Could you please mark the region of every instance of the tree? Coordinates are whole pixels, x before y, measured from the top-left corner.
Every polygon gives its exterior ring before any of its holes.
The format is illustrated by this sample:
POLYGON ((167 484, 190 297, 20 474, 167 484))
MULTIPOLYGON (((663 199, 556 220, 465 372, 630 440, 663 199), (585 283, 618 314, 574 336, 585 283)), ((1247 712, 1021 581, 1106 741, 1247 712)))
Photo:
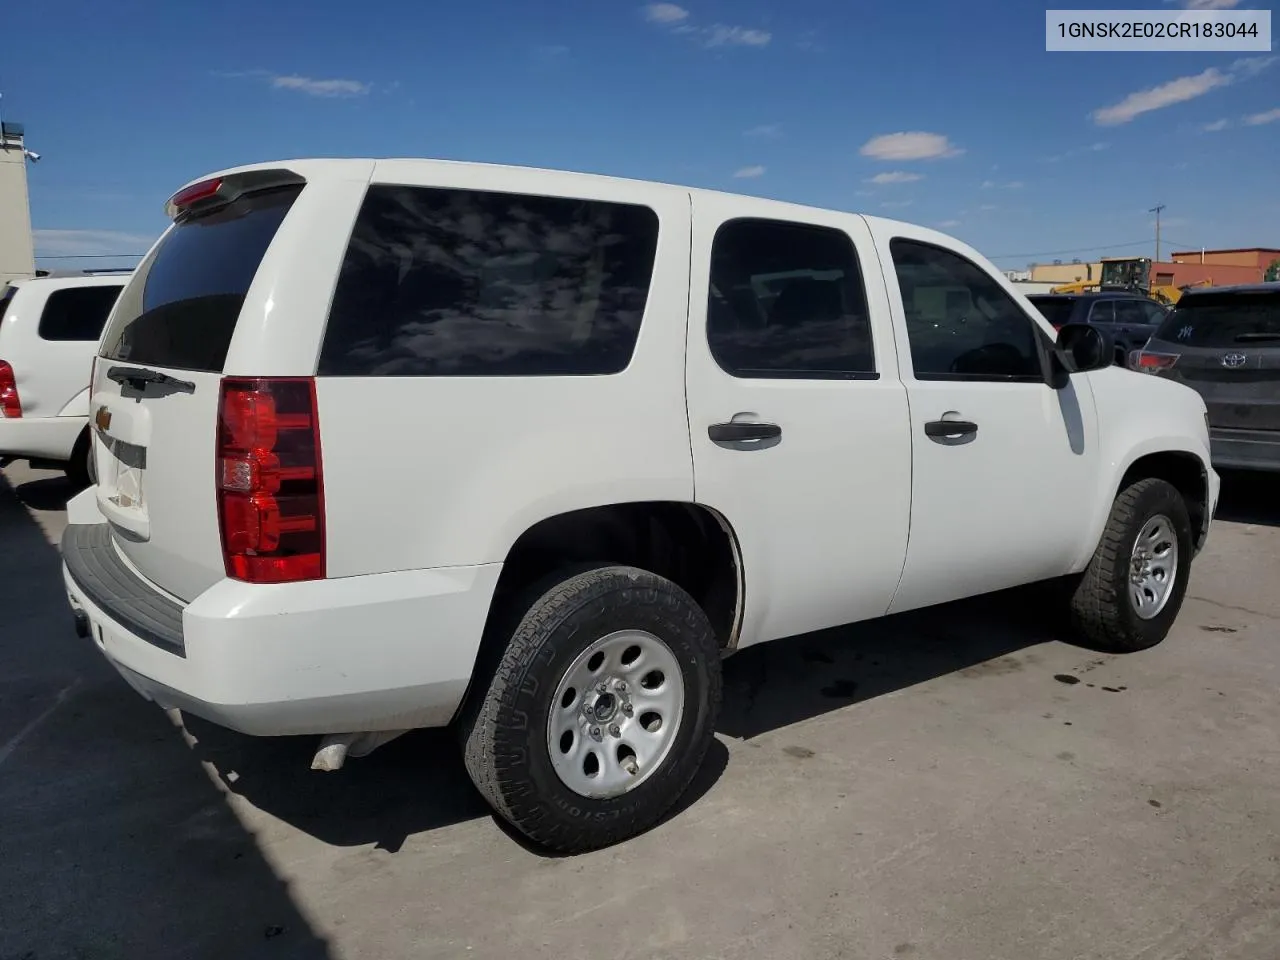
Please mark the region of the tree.
POLYGON ((1272 261, 1265 273, 1264 278, 1264 282, 1280 282, 1280 259, 1272 261))

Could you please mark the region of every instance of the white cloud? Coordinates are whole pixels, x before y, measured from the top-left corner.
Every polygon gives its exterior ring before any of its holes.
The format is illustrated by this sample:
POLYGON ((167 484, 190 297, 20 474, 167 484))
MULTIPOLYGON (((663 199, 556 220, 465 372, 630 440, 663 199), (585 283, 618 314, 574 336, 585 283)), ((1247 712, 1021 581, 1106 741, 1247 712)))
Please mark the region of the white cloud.
POLYGON ((961 221, 954 219, 950 219, 948 220, 944 220, 937 223, 937 227, 945 229, 957 227, 961 225, 961 221))
POLYGON ((1230 121, 1224 118, 1219 120, 1202 125, 1201 129, 1205 132, 1218 132, 1230 127, 1230 121))
POLYGON ((761 30, 744 28, 739 26, 714 25, 706 31, 706 46, 711 47, 726 46, 746 46, 759 47, 767 45, 771 40, 772 36, 769 32, 761 30))
POLYGON ((533 52, 534 56, 541 60, 553 60, 564 56, 569 53, 569 47, 565 45, 541 45, 534 47, 533 52))
MULTIPOLYGON (((1178 5, 1186 9, 1205 10, 1231 9, 1235 7, 1239 4, 1240 0, 1178 0, 1178 5)), ((1173 0, 1165 0, 1166 4, 1173 0)))
POLYGON ((1255 126, 1267 124, 1278 121, 1280 121, 1280 107, 1244 117, 1244 123, 1251 126, 1255 126))
POLYGON ((272 88, 298 91, 312 96, 332 98, 360 96, 368 94, 372 88, 372 84, 346 79, 318 79, 296 75, 272 75, 271 80, 272 88))
POLYGON ((759 165, 751 165, 739 169, 733 173, 732 177, 742 179, 757 178, 763 175, 767 169, 763 166, 759 165))
POLYGON ((909 200, 885 201, 880 204, 881 207, 887 209, 896 209, 908 207, 912 205, 914 201, 907 199, 909 200))
POLYGON ((88 229, 34 229, 32 233, 37 257, 80 256, 103 256, 144 254, 155 240, 153 236, 110 230, 88 229))
POLYGON ((1130 94, 1118 103, 1095 111, 1091 116, 1095 123, 1102 126, 1114 126, 1130 122, 1139 115, 1200 97, 1214 90, 1258 75, 1276 61, 1277 57, 1251 57, 1238 59, 1224 72, 1216 68, 1209 68, 1198 74, 1181 77, 1160 85, 1130 94))
POLYGON ((689 17, 689 11, 673 3, 661 3, 651 3, 643 8, 647 20, 656 23, 672 24, 684 21, 689 17))
POLYGON ((745 131, 744 135, 750 137, 754 137, 770 139, 775 139, 782 136, 782 127, 778 124, 763 124, 751 128, 745 131))
POLYGON ((986 180, 981 183, 981 189, 993 189, 998 188, 1002 189, 1015 190, 1022 189, 1026 183, 1017 180, 1004 182, 998 182, 991 180, 986 180))
POLYGON ((923 175, 919 174, 902 171, 892 171, 878 174, 868 179, 866 182, 877 184, 890 184, 914 182, 923 179, 923 175))
POLYGON ((994 204, 983 204, 978 207, 979 211, 988 212, 993 211, 998 209, 998 206, 994 204))
POLYGON ((881 160, 916 160, 933 159, 960 155, 964 151, 954 146, 945 135, 925 132, 914 131, 879 135, 866 142, 859 151, 862 155, 881 160))

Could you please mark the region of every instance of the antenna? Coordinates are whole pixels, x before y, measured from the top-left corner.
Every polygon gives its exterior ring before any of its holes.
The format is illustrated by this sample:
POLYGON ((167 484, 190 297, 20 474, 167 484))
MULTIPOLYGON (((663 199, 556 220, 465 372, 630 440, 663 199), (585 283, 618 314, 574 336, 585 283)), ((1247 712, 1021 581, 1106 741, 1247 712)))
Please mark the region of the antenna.
POLYGON ((1159 264, 1160 260, 1161 232, 1161 223, 1160 219, 1161 211, 1166 208, 1164 204, 1158 204, 1154 207, 1150 208, 1148 212, 1154 212, 1156 215, 1155 232, 1155 262, 1159 264))

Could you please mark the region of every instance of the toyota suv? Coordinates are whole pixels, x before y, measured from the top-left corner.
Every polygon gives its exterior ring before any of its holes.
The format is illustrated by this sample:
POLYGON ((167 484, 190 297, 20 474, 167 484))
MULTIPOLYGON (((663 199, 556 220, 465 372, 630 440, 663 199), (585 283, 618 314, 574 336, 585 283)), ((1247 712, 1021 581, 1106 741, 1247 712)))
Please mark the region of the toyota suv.
POLYGON ((1213 463, 1226 468, 1280 471, 1280 282, 1242 286, 1195 289, 1186 291, 1169 317, 1133 361, 1134 368, 1191 387, 1200 393, 1207 404, 1213 463))
POLYGON ((1160 643, 1172 626, 1218 499, 1202 399, 1185 386, 1111 367, 1114 346, 1100 329, 1070 324, 1058 332, 976 250, 933 230, 877 218, 659 184, 560 172, 422 160, 310 160, 235 168, 183 186, 167 204, 172 223, 129 280, 103 337, 92 375, 94 487, 72 500, 62 547, 65 583, 78 628, 142 697, 252 735, 317 735, 313 766, 331 771, 406 729, 454 726, 473 782, 496 812, 541 846, 575 852, 614 843, 654 825, 689 785, 713 736, 721 695, 720 658, 752 644, 1047 579, 1066 586, 1062 610, 1088 644, 1126 652, 1160 643))

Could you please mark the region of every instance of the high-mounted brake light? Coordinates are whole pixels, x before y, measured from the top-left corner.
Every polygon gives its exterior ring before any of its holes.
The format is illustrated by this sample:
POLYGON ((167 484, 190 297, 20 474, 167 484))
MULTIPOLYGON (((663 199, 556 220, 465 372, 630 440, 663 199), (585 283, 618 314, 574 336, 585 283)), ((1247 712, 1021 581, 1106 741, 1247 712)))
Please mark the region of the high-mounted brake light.
POLYGON ((216 474, 219 520, 227 577, 255 583, 280 583, 324 578, 325 574, 324 501, 315 385, 313 378, 223 379, 221 387, 216 474))
POLYGON ((0 360, 0 417, 8 419, 22 418, 22 409, 13 368, 8 362, 0 360))
POLYGON ((176 216, 196 203, 216 196, 221 188, 223 182, 221 178, 216 178, 197 183, 185 188, 172 196, 166 205, 166 210, 171 218, 176 216))
POLYGON ((1153 374, 1158 374, 1173 367, 1179 358, 1178 354, 1165 354, 1148 352, 1144 350, 1137 353, 1132 363, 1133 370, 1153 374))

